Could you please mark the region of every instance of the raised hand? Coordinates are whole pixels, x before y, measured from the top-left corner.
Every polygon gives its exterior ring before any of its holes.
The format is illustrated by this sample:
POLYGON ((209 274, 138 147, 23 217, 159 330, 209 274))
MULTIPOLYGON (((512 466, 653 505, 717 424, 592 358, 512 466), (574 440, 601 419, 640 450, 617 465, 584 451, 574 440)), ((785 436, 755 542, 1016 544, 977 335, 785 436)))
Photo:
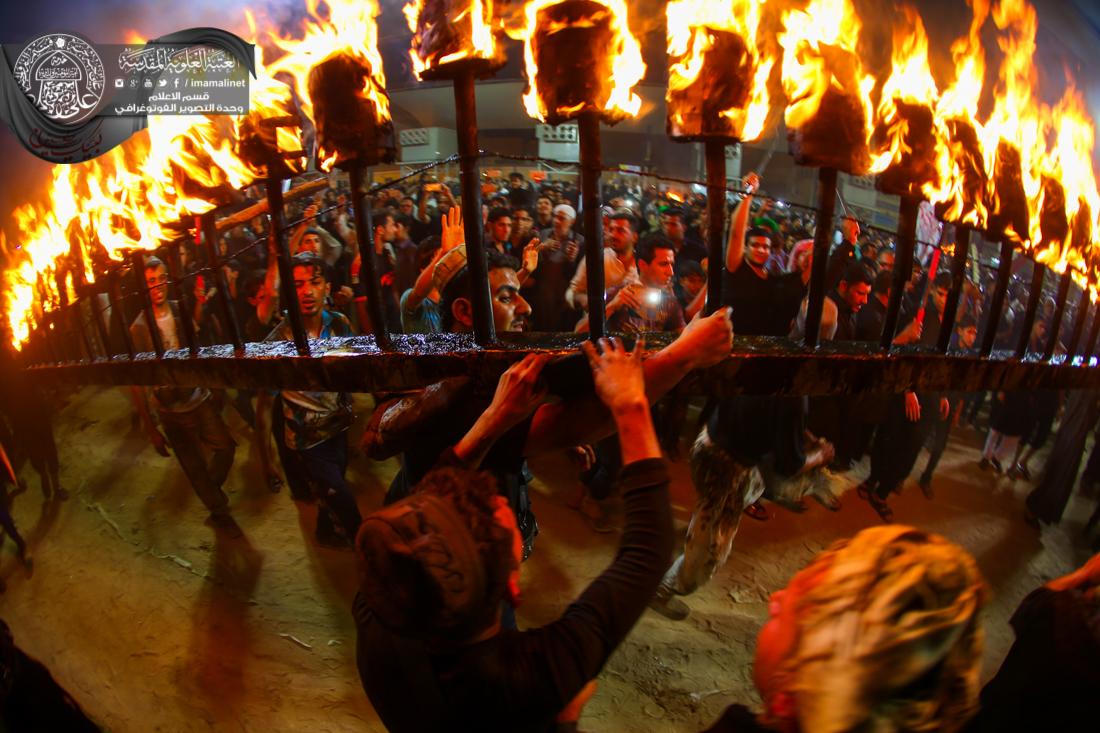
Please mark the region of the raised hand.
POLYGON ((642 338, 637 341, 633 350, 629 352, 617 338, 600 338, 599 347, 590 341, 583 342, 582 348, 587 357, 593 373, 596 392, 600 399, 613 413, 621 410, 648 404, 646 396, 642 354, 644 350, 644 344, 642 338))
POLYGON ((462 215, 460 207, 452 206, 447 212, 442 219, 441 249, 444 253, 452 249, 465 243, 465 238, 462 215))

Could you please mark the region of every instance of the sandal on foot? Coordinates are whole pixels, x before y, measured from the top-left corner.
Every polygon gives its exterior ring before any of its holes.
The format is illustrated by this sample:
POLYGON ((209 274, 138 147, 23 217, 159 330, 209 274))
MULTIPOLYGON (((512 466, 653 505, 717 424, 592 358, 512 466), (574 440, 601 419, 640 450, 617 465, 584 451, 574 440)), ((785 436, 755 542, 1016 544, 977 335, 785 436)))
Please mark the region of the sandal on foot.
POLYGON ((885 500, 871 493, 869 500, 871 506, 879 516, 882 521, 889 523, 893 521, 893 512, 885 500))
POLYGON ((742 512, 749 517, 758 521, 767 521, 770 519, 770 515, 766 507, 759 503, 755 503, 745 508, 742 512))

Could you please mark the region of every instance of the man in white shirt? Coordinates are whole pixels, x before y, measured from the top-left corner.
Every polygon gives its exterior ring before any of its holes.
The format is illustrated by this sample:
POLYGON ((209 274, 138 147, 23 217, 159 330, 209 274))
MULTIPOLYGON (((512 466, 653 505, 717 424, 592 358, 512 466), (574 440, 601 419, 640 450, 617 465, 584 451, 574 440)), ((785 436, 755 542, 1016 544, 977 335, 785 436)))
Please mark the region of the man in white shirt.
MULTIPOLYGON (((619 211, 610 216, 604 251, 604 281, 605 293, 611 289, 617 290, 628 284, 640 281, 634 255, 634 247, 637 241, 637 226, 634 218, 629 212, 619 211)), ((588 311, 587 279, 585 259, 582 257, 575 274, 566 292, 566 301, 572 307, 588 311)))

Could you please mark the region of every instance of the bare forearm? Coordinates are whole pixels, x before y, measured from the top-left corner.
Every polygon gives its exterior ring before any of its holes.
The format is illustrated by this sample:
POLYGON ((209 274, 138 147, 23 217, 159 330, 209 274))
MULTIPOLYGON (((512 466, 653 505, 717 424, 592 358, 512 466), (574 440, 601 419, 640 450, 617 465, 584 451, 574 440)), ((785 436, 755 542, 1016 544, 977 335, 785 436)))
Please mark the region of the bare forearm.
POLYGON ((616 409, 612 414, 618 434, 621 448, 621 461, 624 466, 644 459, 661 457, 661 451, 652 421, 648 403, 640 401, 638 403, 616 409))
POLYGON ((506 431, 506 426, 501 424, 492 411, 487 410, 481 416, 453 449, 456 456, 462 463, 471 468, 478 468, 493 445, 506 431))
POLYGON ((746 195, 741 201, 734 213, 730 228, 725 265, 728 272, 734 272, 739 268, 743 260, 745 236, 752 200, 752 195, 746 195))

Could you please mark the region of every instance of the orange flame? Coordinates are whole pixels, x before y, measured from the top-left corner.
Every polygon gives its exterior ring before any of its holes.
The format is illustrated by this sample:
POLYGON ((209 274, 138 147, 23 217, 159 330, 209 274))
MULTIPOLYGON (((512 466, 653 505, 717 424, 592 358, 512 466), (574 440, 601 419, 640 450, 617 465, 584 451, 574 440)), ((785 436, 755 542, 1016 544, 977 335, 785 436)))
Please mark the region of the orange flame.
POLYGON ((873 117, 871 94, 876 83, 874 77, 864 71, 856 49, 862 27, 850 0, 811 0, 805 9, 787 11, 783 17, 784 29, 778 37, 783 50, 782 69, 782 82, 787 101, 785 120, 788 129, 798 129, 816 115, 827 91, 831 89, 856 97, 863 104, 868 135, 873 117))
POLYGON ((667 26, 667 50, 669 57, 669 79, 668 92, 669 114, 673 129, 687 126, 686 115, 699 114, 700 101, 694 98, 682 105, 676 105, 676 94, 689 89, 699 81, 701 72, 709 65, 711 74, 723 77, 745 77, 726 81, 740 82, 745 88, 728 108, 717 111, 724 121, 703 119, 702 129, 721 127, 729 130, 731 136, 744 141, 753 141, 761 136, 767 120, 771 103, 767 82, 775 62, 775 58, 764 58, 760 52, 757 37, 763 3, 759 0, 670 0, 666 8, 667 26), (719 72, 717 67, 739 61, 721 56, 708 63, 708 52, 715 48, 717 33, 727 33, 739 39, 744 48, 735 49, 742 60, 738 68, 724 68, 719 72))
MULTIPOLYGON (((939 94, 929 63, 927 35, 921 18, 911 6, 904 5, 894 30, 891 73, 883 85, 881 92, 881 100, 877 110, 878 125, 886 129, 884 148, 872 157, 871 173, 883 172, 888 166, 900 164, 906 156, 912 154, 911 121, 899 108, 899 103, 928 110, 931 118, 931 108, 939 94)), ((934 117, 929 130, 925 131, 934 141, 933 156, 943 144, 942 140, 947 136, 935 127, 934 117)))
POLYGON ((973 16, 968 36, 957 39, 951 46, 955 77, 939 96, 934 107, 936 127, 948 135, 936 151, 937 180, 926 181, 922 191, 930 202, 939 206, 944 220, 984 229, 987 216, 983 193, 987 176, 984 157, 978 137, 978 104, 984 86, 985 60, 979 34, 989 12, 987 0, 972 0, 973 16))
POLYGON ((503 62, 503 50, 497 43, 491 25, 493 14, 493 0, 461 0, 441 3, 412 0, 403 9, 409 28, 414 33, 410 50, 413 71, 418 78, 426 78, 425 74, 465 60, 481 60, 493 65, 503 62))
MULTIPOLYGON (((270 40, 286 54, 267 67, 272 76, 286 72, 292 77, 303 114, 315 120, 314 107, 317 101, 311 96, 309 83, 310 72, 317 67, 340 56, 345 56, 361 64, 369 73, 364 75, 363 86, 359 93, 372 107, 378 125, 390 123, 389 99, 385 91, 385 76, 381 57, 378 48, 378 29, 376 20, 379 10, 376 0, 306 0, 307 10, 311 20, 306 22, 301 39, 284 38, 274 33, 269 33, 270 40), (323 1, 328 13, 322 14, 318 8, 323 1)), ((321 169, 330 171, 340 151, 320 149, 318 153, 321 169)))
MULTIPOLYGON (((630 33, 628 9, 625 0, 533 0, 526 5, 526 25, 521 29, 508 32, 523 41, 527 87, 523 99, 526 111, 533 118, 543 121, 572 119, 587 108, 600 112, 604 119, 610 122, 637 115, 641 107, 641 98, 632 90, 644 76, 645 68, 638 40, 630 33), (558 106, 549 110, 547 102, 539 92, 540 83, 555 76, 557 69, 540 69, 536 61, 540 41, 562 31, 592 28, 606 21, 610 34, 609 47, 611 73, 608 86, 592 98, 571 107, 558 106), (551 11, 567 5, 576 8, 586 5, 592 6, 594 12, 569 24, 553 21, 542 11, 551 11)), ((596 84, 603 86, 603 80, 595 80, 596 84)))

